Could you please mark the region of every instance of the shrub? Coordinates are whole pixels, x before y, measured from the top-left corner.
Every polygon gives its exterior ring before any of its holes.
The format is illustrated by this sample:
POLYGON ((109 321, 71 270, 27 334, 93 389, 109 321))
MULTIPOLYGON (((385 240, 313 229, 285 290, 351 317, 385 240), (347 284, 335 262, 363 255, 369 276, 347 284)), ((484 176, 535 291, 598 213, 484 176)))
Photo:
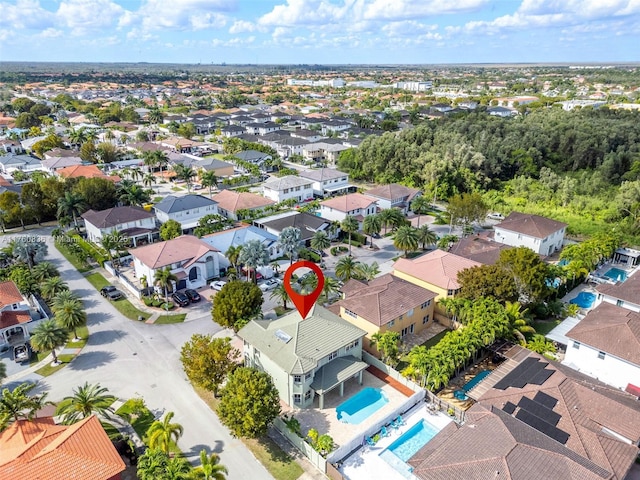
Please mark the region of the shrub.
POLYGON ((321 261, 321 257, 317 254, 307 249, 301 249, 298 253, 298 257, 301 259, 307 260, 311 261, 315 263, 319 263, 321 261))
POLYGON ((153 300, 151 305, 154 307, 160 307, 164 302, 161 300, 153 300))
POLYGON ((144 298, 143 296, 143 301, 146 306, 152 306, 152 305, 154 301, 152 297, 146 296, 144 298))
POLYGON ((170 310, 174 308, 174 303, 172 302, 168 302, 164 303, 164 301, 160 306, 161 309, 166 310, 170 310))
POLYGON ((80 235, 76 233, 71 235, 75 244, 79 245, 81 249, 89 255, 97 263, 103 268, 104 264, 108 259, 106 255, 102 252, 95 246, 83 239, 80 235))

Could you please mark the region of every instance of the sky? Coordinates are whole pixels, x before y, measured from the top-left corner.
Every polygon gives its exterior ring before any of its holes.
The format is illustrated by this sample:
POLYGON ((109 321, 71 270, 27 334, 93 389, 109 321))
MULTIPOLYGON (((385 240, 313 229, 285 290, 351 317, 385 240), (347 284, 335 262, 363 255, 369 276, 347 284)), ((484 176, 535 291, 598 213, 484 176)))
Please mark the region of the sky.
POLYGON ((640 0, 0 0, 0 61, 130 62, 226 64, 391 64, 595 62, 630 62, 639 60, 640 22, 640 0))

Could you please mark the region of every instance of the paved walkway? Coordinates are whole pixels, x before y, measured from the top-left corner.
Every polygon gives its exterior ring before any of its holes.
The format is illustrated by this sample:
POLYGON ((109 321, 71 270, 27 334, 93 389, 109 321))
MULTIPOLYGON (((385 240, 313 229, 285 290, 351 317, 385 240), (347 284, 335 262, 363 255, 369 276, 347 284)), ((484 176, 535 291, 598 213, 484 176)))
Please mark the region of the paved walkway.
POLYGON ((387 383, 407 397, 411 397, 415 392, 391 377, 384 372, 377 368, 373 366, 369 366, 367 369, 368 372, 387 383))

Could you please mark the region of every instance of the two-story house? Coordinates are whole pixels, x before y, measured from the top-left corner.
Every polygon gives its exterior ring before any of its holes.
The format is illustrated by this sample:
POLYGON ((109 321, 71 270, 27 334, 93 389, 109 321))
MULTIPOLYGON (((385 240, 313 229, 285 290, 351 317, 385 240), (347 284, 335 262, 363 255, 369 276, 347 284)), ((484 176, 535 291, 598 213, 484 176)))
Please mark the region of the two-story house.
POLYGON ((129 206, 122 206, 99 211, 89 210, 81 215, 84 221, 87 239, 95 243, 100 243, 105 236, 113 234, 115 232, 119 235, 129 238, 133 247, 146 243, 151 243, 157 236, 158 231, 157 226, 156 217, 153 212, 149 212, 139 207, 129 206))
POLYGON ((388 331, 398 332, 402 339, 409 335, 419 333, 433 323, 436 293, 390 274, 386 274, 367 282, 352 279, 345 283, 341 289, 343 299, 331 306, 331 310, 339 308, 340 317, 366 331, 364 349, 379 358, 380 354, 371 338, 378 333, 382 334, 388 331))
POLYGON ((220 261, 220 266, 227 269, 231 264, 224 255, 231 247, 238 247, 243 245, 252 240, 256 240, 263 244, 269 253, 270 260, 275 260, 283 255, 283 251, 278 243, 278 237, 275 235, 252 225, 243 225, 241 226, 210 234, 203 236, 201 240, 205 242, 221 252, 220 261))
POLYGON ((312 181, 312 185, 314 196, 324 198, 334 195, 339 195, 355 191, 356 187, 348 182, 349 178, 348 174, 332 168, 323 168, 316 170, 300 171, 299 176, 312 181))
MULTIPOLYGON (((220 254, 218 250, 207 243, 192 235, 183 235, 171 240, 155 243, 132 249, 129 252, 133 258, 133 265, 137 279, 146 278, 149 285, 153 285, 156 272, 167 267, 177 278, 175 285, 175 290, 186 288, 196 289, 205 286, 208 280, 219 277, 220 259, 220 254)), ((159 294, 164 292, 159 290, 159 294)))
POLYGON ((32 297, 34 304, 33 308, 27 299, 23 296, 14 282, 9 280, 9 281, 0 282, 0 351, 2 351, 7 347, 23 342, 29 338, 31 331, 45 319, 52 314, 41 299, 42 306, 32 297))
POLYGON ((382 185, 366 191, 364 194, 376 200, 379 207, 383 210, 394 208, 401 210, 406 215, 410 210, 410 206, 411 202, 416 196, 420 195, 420 190, 397 184, 389 184, 387 185, 382 185))
POLYGON ((154 210, 159 222, 164 223, 170 220, 174 220, 180 223, 184 233, 193 229, 197 226, 200 219, 206 215, 214 214, 218 214, 217 202, 201 195, 189 194, 191 195, 179 196, 168 195, 160 202, 154 205, 154 210))
POLYGON ((265 208, 275 204, 273 200, 266 198, 260 195, 248 192, 238 192, 231 190, 222 190, 211 197, 217 203, 219 214, 232 220, 240 220, 244 211, 252 211, 256 212, 264 210, 265 208))
POLYGON ((378 210, 377 202, 370 197, 357 193, 353 193, 325 200, 320 203, 320 213, 322 217, 329 220, 342 222, 348 216, 354 216, 359 223, 360 230, 365 217, 371 215, 376 214, 378 210))
POLYGON ((254 150, 248 150, 244 151, 233 153, 233 157, 245 162, 248 162, 257 166, 261 169, 266 171, 268 169, 265 163, 270 161, 273 157, 267 153, 261 152, 254 150))
MULTIPOLYGON (((393 266, 394 275, 436 293, 436 303, 445 298, 454 298, 461 288, 457 278, 460 271, 482 265, 479 263, 438 249, 419 256, 413 259, 399 258, 393 266)), ((435 314, 436 320, 448 326, 450 321, 442 308, 436 306, 435 314)))
POLYGON ((0 173, 11 175, 17 171, 28 173, 38 171, 44 171, 45 169, 40 159, 27 155, 16 155, 11 153, 6 155, 0 155, 0 173))
POLYGON ((329 165, 334 165, 336 162, 341 152, 349 149, 350 148, 340 143, 334 143, 327 140, 324 141, 313 143, 303 146, 303 150, 302 154, 304 159, 308 161, 313 161, 318 164, 329 165))
POLYGON ((502 222, 494 226, 494 241, 516 247, 524 246, 529 248, 540 255, 546 256, 551 255, 561 249, 563 244, 567 225, 561 222, 544 217, 532 214, 526 214, 518 212, 511 212, 502 222))
POLYGON ((275 320, 252 320, 238 332, 238 336, 243 340, 245 365, 264 371, 271 376, 282 401, 291 406, 301 408, 313 406, 315 397, 319 397, 318 405, 320 409, 324 409, 324 396, 333 389, 338 388, 342 397, 344 390, 344 383, 354 377, 362 385, 362 373, 369 365, 362 360, 362 342, 365 331, 346 321, 323 307, 316 305, 304 320, 297 311, 275 320))
POLYGON ((272 200, 278 203, 291 199, 295 200, 297 203, 305 201, 313 198, 313 194, 312 181, 302 177, 291 175, 272 179, 263 184, 263 196, 272 200))
POLYGON ((319 231, 325 231, 331 238, 330 226, 331 222, 321 217, 304 212, 294 211, 288 211, 253 221, 254 225, 278 237, 285 228, 297 228, 300 232, 300 244, 308 246, 315 233, 319 231))

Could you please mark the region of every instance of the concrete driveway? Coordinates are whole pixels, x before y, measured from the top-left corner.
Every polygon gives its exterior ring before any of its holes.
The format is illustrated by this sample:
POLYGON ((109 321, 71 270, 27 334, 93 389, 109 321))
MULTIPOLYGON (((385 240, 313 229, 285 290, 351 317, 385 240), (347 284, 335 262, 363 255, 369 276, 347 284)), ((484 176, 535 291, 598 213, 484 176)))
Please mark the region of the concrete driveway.
MULTIPOLYGON (((248 450, 241 441, 233 438, 206 404, 196 395, 183 372, 179 358, 181 345, 194 333, 213 334, 224 336, 228 333, 212 322, 210 314, 180 324, 162 325, 151 325, 126 319, 94 289, 92 285, 66 261, 54 246, 52 239, 48 237, 49 254, 46 258, 58 267, 62 277, 85 304, 89 319, 90 338, 85 348, 68 366, 39 382, 39 389, 49 391, 49 400, 58 401, 72 393, 72 389, 86 382, 99 383, 122 400, 141 396, 151 410, 160 414, 167 411, 175 412, 174 420, 184 426, 184 434, 178 444, 190 461, 196 462, 201 449, 219 453, 223 464, 228 467, 230 479, 272 479, 270 475, 248 450)), ((25 232, 30 235, 49 235, 51 228, 25 232)))

